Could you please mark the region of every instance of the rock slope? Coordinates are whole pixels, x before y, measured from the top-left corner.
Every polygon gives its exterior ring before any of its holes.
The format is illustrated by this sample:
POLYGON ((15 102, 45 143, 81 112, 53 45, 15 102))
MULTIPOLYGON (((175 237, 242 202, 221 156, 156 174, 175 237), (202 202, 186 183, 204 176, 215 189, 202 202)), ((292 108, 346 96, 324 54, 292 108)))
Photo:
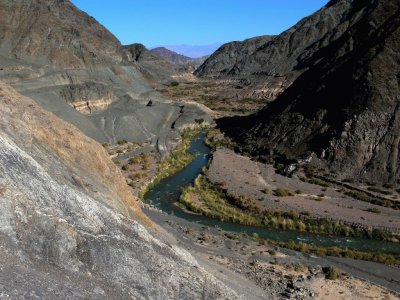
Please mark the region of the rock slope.
POLYGON ((265 36, 254 38, 240 42, 235 42, 224 45, 209 58, 196 70, 195 75, 205 78, 213 78, 226 79, 238 81, 240 89, 235 91, 240 97, 246 98, 272 100, 294 82, 295 79, 310 67, 309 58, 322 48, 340 39, 357 20, 357 16, 351 13, 353 5, 353 0, 332 0, 324 7, 310 16, 305 18, 288 30, 277 36, 265 36))
POLYGON ((42 63, 50 63, 60 66, 73 68, 109 64, 117 64, 123 61, 124 55, 119 41, 105 28, 93 18, 78 9, 69 0, 3 0, 0 4, 0 41, 1 53, 27 60, 35 64, 42 63))
MULTIPOLYGON (((179 136, 177 131, 192 124, 199 118, 211 121, 206 113, 194 105, 187 105, 182 109, 180 104, 175 104, 155 91, 148 80, 159 81, 166 80, 174 73, 167 62, 160 63, 161 59, 148 60, 143 61, 121 45, 119 41, 93 18, 78 9, 68 0, 22 0, 12 1, 6 0, 0 2, 0 79, 13 87, 23 94, 35 100, 44 108, 76 126, 86 134, 98 141, 112 143, 125 139, 130 141, 151 143, 154 147, 159 148, 158 141, 163 149, 179 136), (153 107, 146 106, 152 99, 153 107), (178 124, 173 131, 172 124, 178 124), (166 137, 167 127, 169 131, 166 137)), ((150 53, 141 50, 149 57, 150 53)))
POLYGON ((236 299, 237 295, 199 267, 195 260, 183 250, 159 240, 142 225, 149 224, 148 219, 143 215, 137 202, 130 193, 122 175, 111 161, 101 145, 81 134, 77 129, 40 108, 36 103, 4 85, 0 85, 0 210, 0 246, 2 250, 0 254, 0 298, 23 299, 39 298, 44 299, 221 299, 236 299))
POLYGON ((341 179, 348 177, 393 185, 399 183, 399 124, 400 25, 400 1, 384 0, 354 0, 350 1, 339 0, 328 3, 327 9, 345 2, 348 6, 346 12, 347 26, 343 28, 343 33, 309 56, 303 64, 309 67, 280 97, 257 114, 243 119, 232 119, 223 124, 241 145, 242 149, 254 155, 269 156, 289 160, 309 157, 313 157, 313 162, 321 168, 325 168, 341 179))

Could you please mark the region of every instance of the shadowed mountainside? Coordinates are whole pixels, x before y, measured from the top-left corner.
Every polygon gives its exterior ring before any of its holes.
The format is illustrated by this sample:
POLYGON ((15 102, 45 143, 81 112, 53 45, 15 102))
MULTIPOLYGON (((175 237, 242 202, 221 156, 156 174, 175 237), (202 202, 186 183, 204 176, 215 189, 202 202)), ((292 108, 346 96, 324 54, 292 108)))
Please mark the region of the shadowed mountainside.
POLYGON ((353 0, 335 0, 329 2, 326 6, 310 16, 303 19, 291 28, 277 36, 263 36, 250 39, 240 42, 229 43, 224 45, 212 55, 195 71, 195 75, 202 78, 211 78, 234 81, 237 83, 236 98, 262 99, 269 101, 273 100, 283 91, 300 75, 309 67, 309 59, 318 51, 341 37, 358 18, 350 13, 353 0))
POLYGON ((400 1, 356 0, 352 1, 333 1, 328 4, 328 8, 342 2, 347 2, 349 7, 346 13, 348 26, 342 34, 304 60, 302 65, 310 67, 287 90, 272 103, 258 113, 246 118, 238 118, 222 121, 221 126, 238 141, 241 149, 255 156, 294 159, 313 157, 312 163, 328 170, 340 179, 347 178, 365 179, 373 182, 397 184, 399 179, 399 157, 400 125, 399 120, 400 28, 400 1))

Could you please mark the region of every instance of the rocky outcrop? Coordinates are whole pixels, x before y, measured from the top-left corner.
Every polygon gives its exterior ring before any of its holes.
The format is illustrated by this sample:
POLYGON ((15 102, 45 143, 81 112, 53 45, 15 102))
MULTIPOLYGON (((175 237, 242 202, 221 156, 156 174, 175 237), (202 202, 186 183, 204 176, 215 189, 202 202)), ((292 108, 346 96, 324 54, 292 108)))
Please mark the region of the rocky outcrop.
POLYGON ((63 122, 50 113, 44 111, 33 101, 20 95, 13 89, 0 84, 0 230, 1 298, 21 299, 35 297, 45 299, 61 298, 66 299, 237 299, 236 294, 202 269, 186 251, 162 241, 152 232, 145 228, 150 222, 142 213, 139 204, 130 192, 122 175, 101 145, 83 135, 73 126, 63 122))
POLYGON ((223 123, 224 128, 240 143, 242 149, 254 155, 292 160, 307 157, 313 157, 313 163, 343 179, 347 177, 397 185, 400 178, 399 161, 399 122, 400 26, 400 1, 378 0, 355 0, 349 1, 337 0, 329 2, 325 9, 329 11, 339 5, 348 8, 338 16, 346 16, 346 25, 339 26, 341 34, 326 40, 326 44, 319 44, 318 50, 303 56, 302 66, 310 66, 277 100, 255 115, 246 118, 232 119, 223 123))

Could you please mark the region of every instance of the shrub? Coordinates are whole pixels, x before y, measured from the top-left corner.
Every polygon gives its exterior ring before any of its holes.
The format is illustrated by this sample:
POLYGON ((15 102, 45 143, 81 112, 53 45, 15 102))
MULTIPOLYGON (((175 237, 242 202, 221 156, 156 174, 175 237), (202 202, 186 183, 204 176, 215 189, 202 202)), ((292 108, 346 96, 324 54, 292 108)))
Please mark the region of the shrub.
POLYGON ((179 82, 176 81, 172 81, 170 84, 171 87, 174 87, 179 86, 179 82))
POLYGON ((128 143, 127 140, 121 140, 117 141, 117 143, 118 145, 122 145, 128 143))
POLYGON ((294 266, 294 270, 297 272, 303 272, 305 270, 305 266, 301 263, 296 263, 294 266))
POLYGON ((278 188, 279 189, 274 190, 274 195, 278 197, 284 197, 293 196, 293 193, 290 191, 286 189, 282 189, 278 188))
POLYGON ((333 280, 339 279, 340 271, 337 267, 333 266, 329 266, 331 267, 325 268, 323 270, 325 274, 326 279, 333 280))
POLYGON ((366 209, 366 211, 373 213, 380 214, 381 212, 378 208, 374 207, 366 209))

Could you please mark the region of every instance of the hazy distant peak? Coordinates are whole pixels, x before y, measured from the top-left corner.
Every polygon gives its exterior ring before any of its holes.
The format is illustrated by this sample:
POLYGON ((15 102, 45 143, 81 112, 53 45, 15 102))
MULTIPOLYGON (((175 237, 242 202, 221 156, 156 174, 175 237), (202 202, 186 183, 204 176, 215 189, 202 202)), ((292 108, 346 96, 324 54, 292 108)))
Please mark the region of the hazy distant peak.
POLYGON ((198 58, 210 55, 218 49, 223 43, 212 43, 214 44, 202 45, 188 45, 184 44, 178 45, 167 45, 163 46, 163 47, 182 55, 192 58, 198 58))

